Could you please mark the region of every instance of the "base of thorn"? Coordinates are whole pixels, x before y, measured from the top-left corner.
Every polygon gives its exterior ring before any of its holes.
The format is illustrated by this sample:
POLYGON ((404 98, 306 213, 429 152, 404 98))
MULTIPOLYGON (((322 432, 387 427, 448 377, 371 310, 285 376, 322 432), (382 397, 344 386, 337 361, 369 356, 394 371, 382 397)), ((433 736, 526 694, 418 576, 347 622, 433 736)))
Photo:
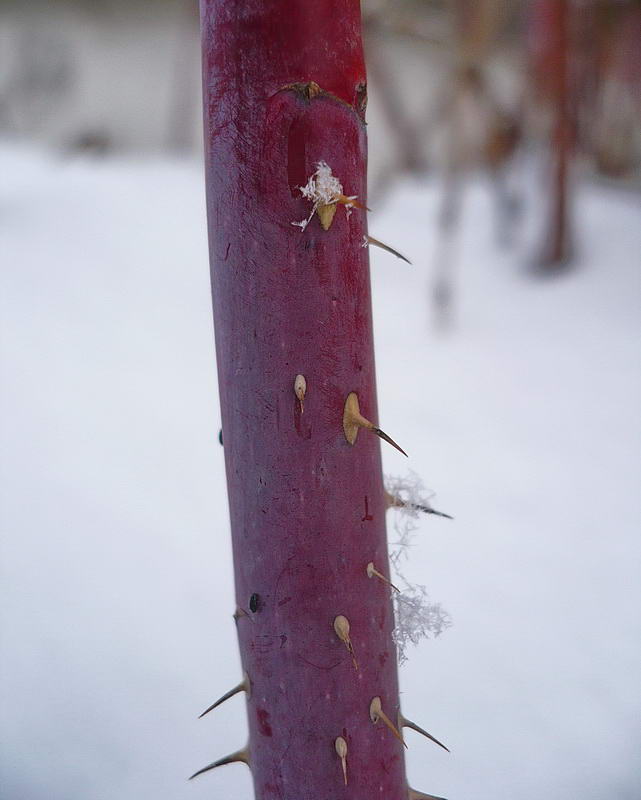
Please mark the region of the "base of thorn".
POLYGON ((360 414, 358 395, 352 391, 347 397, 344 408, 343 421, 343 429, 346 440, 351 445, 355 444, 358 434, 359 427, 370 431, 380 438, 387 442, 404 455, 408 455, 396 442, 383 431, 360 414))
POLYGON ((350 625, 348 619, 343 615, 338 615, 334 621, 334 629, 338 637, 346 646, 352 658, 352 662, 355 670, 358 671, 358 665, 353 646, 349 635, 350 629, 350 625))
POLYGON ((388 585, 395 591, 400 594, 400 589, 396 586, 380 572, 374 566, 373 562, 369 562, 366 567, 366 571, 369 578, 376 577, 380 580, 388 585))
POLYGON ((375 724, 381 719, 385 725, 402 744, 406 748, 408 747, 399 731, 382 709, 381 698, 377 696, 371 700, 369 711, 371 721, 375 724))
POLYGON ((341 761, 342 771, 343 772, 344 784, 348 786, 346 754, 347 756, 347 743, 343 737, 340 736, 335 739, 335 750, 341 761))
POLYGON ((351 445, 355 444, 358 434, 359 428, 363 426, 364 419, 360 414, 358 397, 355 392, 351 392, 347 397, 344 409, 343 422, 343 429, 346 440, 351 445))

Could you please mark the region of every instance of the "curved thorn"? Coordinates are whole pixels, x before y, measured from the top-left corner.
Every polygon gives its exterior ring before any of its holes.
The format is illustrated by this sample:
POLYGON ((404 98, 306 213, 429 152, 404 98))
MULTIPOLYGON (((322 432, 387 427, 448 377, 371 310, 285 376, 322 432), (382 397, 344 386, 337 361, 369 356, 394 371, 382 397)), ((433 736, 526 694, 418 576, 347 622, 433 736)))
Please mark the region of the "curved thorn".
POLYGON ((371 721, 375 724, 381 719, 384 723, 399 741, 407 748, 407 745, 403 739, 402 735, 383 711, 380 697, 376 696, 371 700, 369 711, 371 721))
POLYGON ((402 743, 405 748, 408 748, 408 746, 400 733, 390 720, 385 713, 381 710, 379 713, 380 718, 384 723, 392 732, 398 740, 402 743))
POLYGON ((385 441, 391 445, 400 452, 408 458, 408 455, 395 441, 379 428, 375 427, 370 428, 377 436, 385 441))
POLYGON ((454 520, 454 517, 446 513, 437 510, 428 505, 411 503, 406 502, 401 498, 393 495, 385 490, 385 496, 387 508, 408 508, 428 514, 432 514, 454 520))
POLYGON ((406 257, 391 247, 380 241, 371 236, 367 235, 366 238, 368 243, 378 247, 386 251, 409 264, 412 265, 412 262, 406 257))
POLYGON ((404 728, 409 728, 415 731, 429 739, 449 753, 451 751, 444 744, 415 723, 401 715, 399 715, 399 727, 404 728))
POLYGON ((430 794, 423 793, 413 789, 410 787, 408 790, 408 794, 409 800, 445 800, 444 798, 435 796, 430 794))
POLYGON ((341 193, 334 202, 340 204, 353 206, 361 210, 370 211, 372 210, 361 203, 357 200, 357 196, 347 196, 341 193))
POLYGON ((208 713, 229 699, 242 691, 247 691, 248 687, 246 677, 243 681, 222 696, 199 715, 199 719, 203 717, 208 713))
POLYGON ((247 749, 243 749, 235 752, 212 763, 199 770, 189 777, 190 780, 206 772, 221 766, 232 763, 239 762, 245 763, 249 767, 249 753, 247 749))
POLYGON ((357 437, 359 428, 363 428, 372 432, 380 438, 387 442, 407 457, 407 453, 390 437, 361 414, 359 404, 358 396, 355 392, 351 392, 347 397, 344 408, 343 421, 343 429, 345 437, 350 445, 354 445, 357 437))
POLYGON ((400 589, 396 586, 380 572, 374 566, 373 562, 369 562, 366 568, 366 572, 369 578, 376 576, 377 578, 385 583, 398 593, 400 593, 400 589))

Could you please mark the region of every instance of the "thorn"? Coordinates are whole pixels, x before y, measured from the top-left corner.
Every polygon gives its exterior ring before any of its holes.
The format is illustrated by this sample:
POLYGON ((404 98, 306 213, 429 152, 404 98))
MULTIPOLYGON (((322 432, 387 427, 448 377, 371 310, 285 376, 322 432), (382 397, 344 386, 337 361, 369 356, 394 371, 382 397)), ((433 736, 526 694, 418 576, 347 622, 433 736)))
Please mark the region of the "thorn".
POLYGON ((444 798, 420 792, 409 787, 408 790, 408 796, 409 800, 445 800, 444 798))
POLYGON ((342 615, 338 615, 334 621, 334 629, 338 637, 346 646, 352 658, 353 667, 358 671, 358 664, 355 655, 354 649, 349 635, 350 629, 350 624, 347 618, 342 615))
POLYGON ((347 753, 347 743, 343 737, 340 736, 335 739, 335 748, 338 755, 341 761, 342 768, 344 780, 344 784, 348 786, 346 757, 347 753))
POLYGON ((415 508, 420 511, 424 513, 431 514, 443 517, 452 520, 454 519, 454 517, 444 512, 441 512, 433 508, 419 505, 415 506, 415 508))
POLYGON ((369 235, 365 235, 366 243, 367 243, 378 247, 404 261, 410 265, 413 263, 406 257, 391 247, 369 235))
POLYGON ((342 194, 337 197, 335 203, 344 205, 349 206, 353 206, 361 210, 370 211, 372 210, 366 206, 362 204, 357 200, 357 196, 348 196, 342 194))
POLYGON ((400 594, 400 589, 397 587, 381 573, 375 568, 373 562, 368 562, 366 569, 368 578, 375 576, 390 586, 394 590, 400 594))
POLYGON ((437 510, 427 505, 408 503, 404 501, 399 497, 394 496, 388 492, 385 492, 387 507, 404 508, 412 509, 418 511, 428 514, 432 514, 454 520, 453 516, 437 510))
POLYGON ((412 721, 406 718, 399 712, 399 728, 409 728, 419 733, 429 739, 449 753, 451 751, 445 745, 425 730, 412 721))
POLYGON ((407 748, 407 745, 403 739, 401 734, 384 712, 382 709, 380 697, 377 696, 372 699, 369 710, 370 717, 371 721, 375 724, 381 719, 384 723, 402 744, 407 748))
POLYGON ((237 607, 233 615, 234 620, 237 626, 240 618, 245 617, 250 621, 253 622, 252 618, 249 615, 243 608, 237 607))
POLYGON ((299 401, 300 406, 301 416, 304 412, 304 400, 307 388, 306 379, 302 374, 298 374, 295 379, 294 386, 294 392, 299 401))
POLYGON ((249 678, 245 672, 244 680, 221 697, 198 716, 199 719, 203 717, 208 713, 216 708, 227 700, 244 690, 249 696, 250 686, 249 678))
POLYGON ((370 428, 377 436, 385 441, 391 445, 400 452, 408 458, 407 454, 395 441, 379 428, 375 427, 370 428))
POLYGON ((249 751, 247 747, 245 749, 237 751, 210 764, 199 770, 189 777, 190 780, 208 771, 227 764, 238 762, 244 763, 248 766, 250 766, 249 757, 249 751))
POLYGON ((347 397, 344 409, 343 422, 343 428, 345 437, 349 444, 354 445, 357 437, 359 428, 363 428, 372 432, 380 438, 387 442, 407 457, 407 453, 389 436, 360 414, 358 397, 355 392, 351 392, 347 397))

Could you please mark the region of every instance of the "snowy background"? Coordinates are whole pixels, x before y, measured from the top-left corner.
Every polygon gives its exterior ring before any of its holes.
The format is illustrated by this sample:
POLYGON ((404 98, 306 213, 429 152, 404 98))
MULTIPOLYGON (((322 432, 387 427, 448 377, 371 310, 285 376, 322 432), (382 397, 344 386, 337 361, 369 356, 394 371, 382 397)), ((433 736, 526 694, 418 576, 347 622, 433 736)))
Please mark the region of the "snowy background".
MULTIPOLYGON (((243 698, 235 698, 200 722, 196 715, 240 679, 233 613, 232 574, 210 306, 202 170, 199 160, 66 159, 32 147, 0 146, 0 215, 2 363, 0 467, 2 540, 1 791, 6 800, 121 800, 199 798, 251 800, 251 779, 242 764, 226 767, 189 784, 185 779, 193 770, 245 743, 243 698)), ((567 798, 637 800, 641 795, 640 413, 640 196, 586 184, 577 195, 578 266, 555 278, 534 279, 526 267, 542 237, 534 214, 510 252, 496 249, 491 195, 480 178, 469 187, 458 257, 456 313, 449 332, 435 331, 429 305, 429 281, 439 182, 401 184, 370 217, 370 233, 408 254, 413 268, 380 251, 371 252, 381 425, 410 453, 409 465, 437 495, 433 503, 457 519, 422 519, 407 569, 453 617, 453 626, 437 639, 420 644, 401 671, 403 711, 450 746, 451 756, 409 731, 408 772, 412 786, 455 800, 567 798)), ((386 472, 404 475, 409 463, 391 448, 383 449, 386 472)), ((538 181, 533 171, 525 182, 534 195, 538 181)))

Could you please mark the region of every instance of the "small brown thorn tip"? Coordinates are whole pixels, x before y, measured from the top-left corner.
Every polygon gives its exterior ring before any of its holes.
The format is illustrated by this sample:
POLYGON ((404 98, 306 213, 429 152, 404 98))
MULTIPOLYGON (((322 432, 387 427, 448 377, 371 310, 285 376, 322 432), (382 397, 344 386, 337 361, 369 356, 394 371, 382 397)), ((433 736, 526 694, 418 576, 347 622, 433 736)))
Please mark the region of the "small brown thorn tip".
POLYGON ((399 713, 399 728, 409 728, 426 737, 449 753, 451 751, 445 745, 425 730, 399 713))
POLYGON ((343 422, 343 428, 345 437, 349 444, 354 445, 357 437, 359 428, 363 428, 372 432, 376 435, 390 444, 406 456, 408 455, 403 449, 386 434, 363 416, 360 411, 358 396, 355 392, 351 392, 347 397, 344 409, 343 422))
POLYGON ((374 566, 373 562, 369 562, 366 568, 367 574, 369 578, 376 577, 390 586, 394 590, 400 594, 400 589, 397 587, 381 573, 374 566))
POLYGON ((387 442, 404 455, 408 457, 407 453, 390 437, 384 432, 380 428, 374 427, 370 429, 380 438, 387 442))
POLYGON ((245 763, 248 767, 250 764, 248 747, 244 749, 237 751, 210 764, 199 770, 189 777, 190 780, 206 772, 221 766, 237 762, 245 763))
POLYGON ((393 255, 411 265, 413 264, 409 259, 391 247, 380 241, 368 235, 366 237, 367 243, 378 247, 393 255))
POLYGON ((385 493, 387 508, 393 507, 396 508, 408 508, 428 514, 432 514, 447 518, 448 519, 455 519, 450 515, 439 511, 427 505, 408 503, 400 498, 393 495, 386 491, 385 493))
POLYGON ((307 388, 306 379, 302 374, 298 374, 295 379, 294 386, 294 392, 299 401, 301 414, 305 413, 304 412, 304 400, 307 388))
POLYGON ((439 511, 428 506, 416 505, 415 508, 420 511, 427 514, 431 514, 443 517, 451 520, 455 519, 452 516, 444 512, 439 511))
POLYGON ((350 197, 342 194, 336 199, 336 203, 348 206, 353 206, 361 210, 370 211, 372 210, 358 201, 356 197, 350 197))
POLYGON ((372 699, 369 710, 370 718, 375 725, 381 719, 384 723, 401 743, 407 748, 407 745, 398 730, 384 712, 383 713, 380 697, 377 696, 372 699))
POLYGON ((334 621, 334 629, 338 637, 346 646, 352 658, 352 662, 355 669, 358 671, 358 664, 355 655, 354 649, 349 635, 350 629, 350 624, 347 618, 343 615, 338 615, 334 621))
POLYGON ((245 674, 243 681, 226 693, 199 715, 199 719, 203 717, 208 713, 216 708, 230 698, 243 691, 247 692, 249 695, 249 688, 250 686, 248 676, 245 674))
POLYGON ((306 84, 306 92, 308 99, 312 99, 320 94, 322 90, 320 86, 314 81, 311 81, 306 84))
POLYGON ((347 753, 347 743, 343 737, 340 736, 335 739, 335 749, 341 761, 342 768, 344 780, 344 784, 348 786, 346 757, 347 753))
POLYGON ((312 99, 323 93, 323 91, 317 83, 313 81, 307 82, 297 82, 284 85, 278 91, 290 90, 294 91, 308 100, 312 99))
POLYGON ((410 787, 408 790, 408 796, 409 800, 445 800, 445 798, 439 797, 429 794, 423 793, 413 789, 410 787))

